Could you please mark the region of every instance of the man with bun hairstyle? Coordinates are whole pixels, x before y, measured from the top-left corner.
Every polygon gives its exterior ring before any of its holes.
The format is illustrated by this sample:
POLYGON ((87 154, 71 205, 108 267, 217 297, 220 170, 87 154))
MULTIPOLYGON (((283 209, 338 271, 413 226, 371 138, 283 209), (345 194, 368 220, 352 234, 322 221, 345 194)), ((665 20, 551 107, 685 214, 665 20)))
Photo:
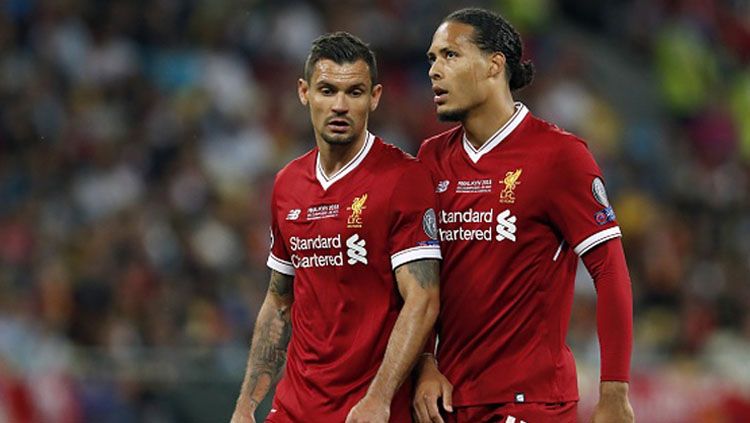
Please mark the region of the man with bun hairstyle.
POLYGON ((415 415, 420 422, 576 422, 578 394, 574 357, 565 342, 573 299, 574 281, 579 257, 593 277, 597 293, 597 325, 601 351, 600 397, 594 413, 594 422, 633 422, 633 412, 627 397, 632 339, 632 300, 631 285, 620 239, 621 233, 607 196, 602 174, 583 140, 532 115, 525 105, 514 100, 512 92, 530 84, 534 71, 531 63, 522 59, 522 42, 516 30, 497 13, 471 7, 448 15, 436 30, 427 54, 436 110, 440 120, 459 122, 459 126, 424 141, 417 155, 432 171, 439 203, 438 219, 443 261, 441 268, 441 311, 436 325, 437 345, 419 360, 414 401, 415 415))

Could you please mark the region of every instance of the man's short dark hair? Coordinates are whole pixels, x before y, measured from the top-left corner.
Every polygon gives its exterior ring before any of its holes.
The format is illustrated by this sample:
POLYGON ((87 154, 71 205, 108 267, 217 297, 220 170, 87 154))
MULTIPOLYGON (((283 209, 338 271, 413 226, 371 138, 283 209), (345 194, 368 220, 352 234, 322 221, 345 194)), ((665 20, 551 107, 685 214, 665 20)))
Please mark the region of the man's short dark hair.
POLYGON ((331 60, 340 65, 346 63, 353 63, 359 60, 363 60, 368 65, 372 86, 376 85, 377 77, 377 67, 374 53, 367 44, 357 37, 347 32, 341 31, 323 35, 313 41, 311 51, 307 58, 304 68, 304 77, 309 83, 313 72, 315 64, 322 59, 326 59, 331 60))
POLYGON ((529 60, 522 62, 523 48, 520 36, 513 26, 500 15, 494 12, 478 8, 465 8, 452 13, 445 18, 443 22, 457 22, 469 25, 474 28, 473 42, 484 52, 489 54, 500 52, 506 57, 506 72, 508 76, 510 89, 515 90, 522 88, 531 83, 534 73, 534 66, 529 60))

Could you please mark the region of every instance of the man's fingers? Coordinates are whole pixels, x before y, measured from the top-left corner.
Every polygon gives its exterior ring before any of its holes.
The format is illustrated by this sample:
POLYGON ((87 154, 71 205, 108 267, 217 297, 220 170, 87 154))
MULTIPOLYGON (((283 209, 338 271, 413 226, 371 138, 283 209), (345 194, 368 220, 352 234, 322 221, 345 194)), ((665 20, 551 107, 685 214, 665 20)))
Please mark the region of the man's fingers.
POLYGON ((453 412, 452 403, 452 394, 453 388, 451 384, 447 382, 442 384, 442 392, 443 408, 449 412, 453 412))
POLYGON ((425 401, 427 405, 428 412, 430 420, 429 421, 433 423, 444 423, 439 411, 438 406, 438 395, 432 394, 434 395, 425 396, 425 401))
POLYGON ((430 421, 429 415, 423 397, 420 395, 416 397, 413 405, 417 416, 417 423, 429 423, 430 421))

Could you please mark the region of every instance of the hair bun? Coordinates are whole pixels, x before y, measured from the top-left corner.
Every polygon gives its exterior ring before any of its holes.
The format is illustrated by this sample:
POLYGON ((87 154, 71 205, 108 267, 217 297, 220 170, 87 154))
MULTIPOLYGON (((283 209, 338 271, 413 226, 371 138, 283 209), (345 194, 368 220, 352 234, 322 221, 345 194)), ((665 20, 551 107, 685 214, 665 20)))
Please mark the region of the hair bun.
POLYGON ((526 60, 516 65, 511 71, 512 75, 509 84, 511 91, 520 89, 528 85, 532 82, 534 75, 535 70, 533 65, 530 60, 526 60))

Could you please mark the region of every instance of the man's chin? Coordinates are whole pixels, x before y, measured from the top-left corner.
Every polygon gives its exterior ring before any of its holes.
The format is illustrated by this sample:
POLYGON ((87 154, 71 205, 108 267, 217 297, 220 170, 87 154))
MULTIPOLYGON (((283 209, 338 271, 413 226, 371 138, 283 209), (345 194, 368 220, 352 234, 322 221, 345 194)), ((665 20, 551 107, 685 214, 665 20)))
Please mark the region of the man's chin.
POLYGON ((344 145, 352 143, 356 138, 354 134, 350 133, 325 133, 321 135, 325 142, 332 145, 344 145))
POLYGON ((460 122, 464 121, 467 115, 467 110, 445 110, 443 111, 438 111, 437 114, 438 120, 442 122, 460 122))

